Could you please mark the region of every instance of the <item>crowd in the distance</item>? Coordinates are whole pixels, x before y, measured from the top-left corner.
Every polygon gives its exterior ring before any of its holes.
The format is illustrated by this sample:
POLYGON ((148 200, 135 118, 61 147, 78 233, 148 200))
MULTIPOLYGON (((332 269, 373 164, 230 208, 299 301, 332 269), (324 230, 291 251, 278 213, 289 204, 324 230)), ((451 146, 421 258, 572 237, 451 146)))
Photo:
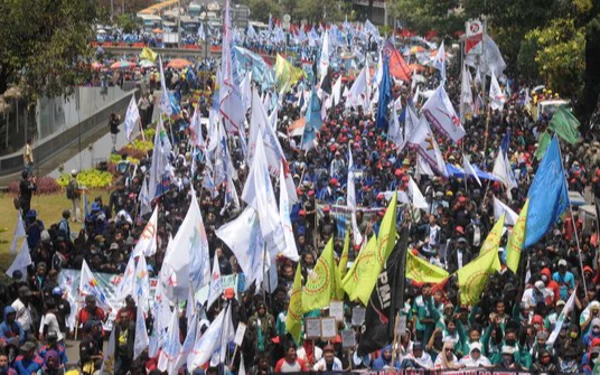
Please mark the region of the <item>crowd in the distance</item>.
MULTIPOLYGON (((479 303, 473 306, 460 305, 456 277, 441 285, 408 283, 405 291, 407 324, 395 347, 387 346, 364 357, 342 348, 341 336, 327 342, 306 339, 294 344, 284 326, 297 264, 283 257, 276 265, 280 282, 272 294, 257 293, 256 287, 244 285, 243 272, 231 250, 215 235, 215 230, 234 219, 242 209, 224 205, 224 185, 216 196, 203 184, 204 154, 194 152, 188 142, 190 117, 193 112, 192 89, 181 95, 181 114, 164 123, 175 147, 172 159, 176 177, 167 193, 159 197, 158 252, 146 259, 151 277, 160 271, 170 235, 174 236, 189 207, 191 186, 198 196, 212 259, 217 257, 221 275, 238 274, 239 298, 231 301, 235 327, 240 321, 248 325, 243 345, 223 370, 238 374, 242 360, 247 373, 345 370, 350 368, 393 369, 453 369, 483 367, 542 373, 591 373, 600 351, 600 304, 597 293, 600 283, 597 226, 584 223, 583 214, 566 215, 541 241, 525 251, 523 265, 516 274, 506 267, 504 254, 500 254, 502 269, 490 277, 479 303), (553 346, 545 345, 564 305, 576 289, 575 305, 553 346), (198 170, 191 174, 192 155, 198 155, 198 170)), ((318 145, 306 152, 298 148, 300 137, 288 137, 288 127, 301 116, 295 89, 284 97, 277 124, 279 139, 291 169, 299 200, 290 213, 303 279, 307 278, 330 236, 335 238, 335 253, 340 256, 344 241, 332 205, 345 205, 348 170, 348 152, 352 152, 356 177, 357 225, 363 238, 378 233, 383 214, 364 215, 360 208, 385 208, 388 204, 385 192, 408 189, 409 175, 414 179, 430 205, 426 210, 400 205, 397 228, 410 227, 409 249, 420 257, 453 273, 478 255, 480 247, 494 223, 494 196, 518 212, 522 207, 539 162, 534 156, 538 135, 548 126, 548 118, 534 119, 524 106, 528 85, 511 82, 511 96, 501 111, 482 112, 465 122, 466 136, 458 146, 439 134, 435 135, 447 163, 462 165, 463 153, 483 170, 491 171, 502 140, 509 134, 508 157, 519 182, 509 200, 505 188, 497 181, 483 180, 481 187, 474 179, 446 178, 418 173, 416 154, 406 149, 398 153, 384 130, 375 126, 375 111, 347 109, 343 101, 331 111, 319 132, 318 145)), ((140 216, 138 199, 144 176, 150 166, 151 154, 137 166, 131 165, 121 170, 107 200, 90 196, 90 209, 79 231, 71 229, 78 214, 66 209, 58 223, 42 223, 30 198, 35 192, 35 179, 23 172, 19 197, 33 263, 25 275, 14 273, 10 282, 0 284, 0 304, 4 312, 0 330, 0 374, 59 374, 67 363, 64 344, 76 328, 66 326, 72 307, 64 297, 66 291, 57 278, 64 268, 80 270, 84 259, 93 272, 122 273, 150 215, 140 216)), ((569 189, 600 199, 600 143, 589 133, 577 145, 562 147, 569 189)), ((100 308, 94 298, 88 296, 78 312, 79 359, 70 359, 87 375, 100 369, 108 335, 98 323, 106 320, 110 312, 100 308)), ((133 362, 135 302, 129 297, 115 318, 115 374, 159 373, 156 359, 143 354, 133 362)), ((238 176, 234 186, 240 194, 249 170, 237 135, 229 138, 232 160, 238 176)), ((454 105, 458 109, 460 83, 451 65, 446 88, 454 105)), ((345 322, 339 322, 339 328, 353 329, 360 344, 362 328, 351 326, 351 309, 360 303, 344 300, 345 322)), ((410 85, 394 86, 393 93, 405 109, 411 96, 410 85)), ((426 72, 427 81, 421 92, 438 86, 437 71, 426 72)), ((213 304, 206 312, 206 319, 211 322, 226 302, 213 304)), ((188 321, 183 309, 179 323, 181 342, 186 337, 188 321)), ((202 115, 207 118, 212 99, 207 96, 200 101, 202 115)), ((357 75, 339 67, 348 88, 357 75)), ((175 77, 168 86, 178 91, 184 78, 175 77)), ((217 366, 193 371, 218 374, 217 366)), ((149 313, 145 320, 151 332, 154 316, 149 313)), ((327 316, 327 310, 310 312, 310 316, 327 316)), ((359 248, 352 247, 349 259, 355 259, 359 248)), ((550 93, 541 91, 534 100, 541 100, 550 93)), ((418 109, 425 99, 413 98, 418 109)), ((207 86, 214 88, 213 77, 207 86)))

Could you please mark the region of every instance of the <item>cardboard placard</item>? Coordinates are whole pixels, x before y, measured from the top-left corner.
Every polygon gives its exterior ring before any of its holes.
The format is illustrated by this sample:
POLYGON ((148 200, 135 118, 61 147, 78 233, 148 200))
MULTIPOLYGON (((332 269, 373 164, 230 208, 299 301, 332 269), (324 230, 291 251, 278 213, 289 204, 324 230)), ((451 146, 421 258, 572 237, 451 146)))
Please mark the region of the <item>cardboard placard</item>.
POLYGON ((354 307, 352 310, 352 325, 355 326, 362 326, 364 322, 365 318, 366 310, 364 307, 354 307))
POLYGON ((311 339, 312 340, 321 338, 321 323, 319 318, 306 318, 305 321, 305 330, 307 339, 311 339))
POLYGON ((342 330, 341 333, 342 343, 342 347, 345 349, 352 348, 356 347, 356 335, 354 330, 342 330))
POLYGON ((330 303, 329 312, 329 316, 332 317, 336 318, 337 321, 344 321, 344 305, 342 301, 331 301, 330 303))
POLYGON ((238 325, 235 335, 234 340, 234 342, 236 345, 241 347, 242 345, 245 333, 247 327, 245 323, 239 322, 238 325))
POLYGON ((337 336, 337 322, 335 318, 334 317, 331 317, 327 318, 321 318, 321 339, 324 340, 331 340, 336 338, 337 336))

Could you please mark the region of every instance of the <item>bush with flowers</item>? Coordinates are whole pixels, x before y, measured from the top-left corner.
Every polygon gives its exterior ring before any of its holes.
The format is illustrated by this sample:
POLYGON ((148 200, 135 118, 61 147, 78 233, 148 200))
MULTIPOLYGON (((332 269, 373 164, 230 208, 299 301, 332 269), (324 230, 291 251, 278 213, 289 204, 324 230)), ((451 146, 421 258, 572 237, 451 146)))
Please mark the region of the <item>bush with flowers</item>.
POLYGON ((144 138, 147 140, 152 140, 154 137, 156 132, 154 128, 148 128, 144 130, 143 129, 144 138))
MULTIPOLYGON (((60 191, 61 187, 55 178, 50 177, 44 176, 46 177, 39 177, 37 180, 37 187, 36 194, 45 195, 54 194, 60 191)), ((12 181, 8 186, 8 192, 11 194, 19 194, 19 181, 12 181)))
MULTIPOLYGON (((79 184, 88 188, 103 188, 107 187, 111 185, 113 181, 113 176, 110 172, 102 171, 95 169, 90 169, 86 170, 83 170, 78 173, 76 179, 79 184)), ((57 180, 58 184, 62 187, 66 187, 68 184, 71 176, 67 173, 63 173, 57 180)))

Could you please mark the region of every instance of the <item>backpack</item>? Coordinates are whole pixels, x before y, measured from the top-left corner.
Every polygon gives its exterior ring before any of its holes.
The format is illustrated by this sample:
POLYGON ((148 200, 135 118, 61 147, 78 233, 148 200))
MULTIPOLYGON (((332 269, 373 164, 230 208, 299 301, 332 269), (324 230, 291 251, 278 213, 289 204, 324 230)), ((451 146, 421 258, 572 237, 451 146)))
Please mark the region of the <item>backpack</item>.
POLYGON ((66 195, 67 199, 74 199, 78 196, 76 196, 76 192, 75 183, 72 181, 70 181, 67 186, 66 189, 66 195))

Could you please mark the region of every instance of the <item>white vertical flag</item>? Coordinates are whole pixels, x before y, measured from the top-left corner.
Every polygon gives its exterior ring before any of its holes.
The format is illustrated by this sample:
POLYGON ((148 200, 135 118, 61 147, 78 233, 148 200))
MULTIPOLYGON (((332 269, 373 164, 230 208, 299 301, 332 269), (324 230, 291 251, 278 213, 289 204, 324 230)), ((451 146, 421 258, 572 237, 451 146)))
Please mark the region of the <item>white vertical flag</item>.
POLYGON ((299 256, 294 236, 290 215, 290 201, 287 190, 285 187, 285 174, 283 164, 280 169, 280 176, 279 213, 285 246, 284 250, 280 254, 293 261, 299 261, 299 256))
POLYGON ((145 322, 144 314, 144 310, 141 303, 138 303, 137 308, 136 320, 135 327, 135 338, 133 358, 134 360, 138 358, 141 353, 147 348, 149 347, 149 339, 145 322))
POLYGON ((210 282, 210 286, 208 300, 206 307, 208 310, 216 300, 220 298, 223 292, 223 286, 218 258, 215 254, 213 264, 212 274, 210 282))
POLYGON ((165 341, 159 356, 158 365, 158 369, 161 371, 167 371, 169 375, 177 374, 176 363, 181 349, 181 345, 179 341, 179 315, 178 306, 176 305, 172 312, 168 327, 167 333, 165 337, 165 341))
POLYGON ((573 307, 577 290, 577 286, 572 293, 556 321, 554 328, 547 341, 546 345, 549 349, 553 346, 556 339, 568 314, 569 314, 573 307))
MULTIPOLYGON (((161 85, 161 95, 159 105, 161 112, 165 113, 167 116, 171 116, 173 113, 168 90, 166 86, 163 65, 161 56, 159 54, 159 65, 161 85)), ((157 131, 158 133, 158 128, 157 131)))
POLYGON ((133 253, 130 257, 125 270, 117 287, 117 292, 115 296, 117 301, 122 301, 129 295, 133 295, 135 288, 135 256, 133 253))
POLYGON ((21 215, 20 212, 17 212, 17 221, 15 229, 9 250, 11 254, 16 254, 17 250, 17 241, 23 238, 26 238, 27 235, 25 229, 23 220, 21 215))
POLYGON ((132 253, 133 256, 143 256, 150 257, 156 253, 157 245, 157 234, 158 204, 154 210, 152 215, 149 221, 144 228, 132 253))
POLYGON ((142 216, 148 213, 152 212, 151 203, 152 197, 150 197, 150 196, 147 179, 144 175, 143 181, 139 195, 140 207, 140 215, 142 216))
POLYGON ((22 279, 25 280, 27 273, 27 267, 32 264, 32 260, 30 254, 30 250, 27 241, 23 241, 21 249, 15 258, 13 262, 9 268, 6 272, 7 276, 12 277, 13 272, 19 270, 22 274, 22 279))
POLYGON ((91 295, 95 297, 97 302, 98 306, 105 310, 109 310, 113 308, 108 301, 104 293, 98 284, 97 280, 90 269, 85 260, 84 260, 82 264, 81 272, 80 277, 79 292, 81 296, 91 295))
POLYGON ((140 120, 140 115, 136 100, 133 94, 127 110, 124 122, 126 133, 127 138, 131 143, 133 133, 137 125, 140 120))
POLYGON ((465 121, 468 115, 472 115, 474 111, 474 105, 472 92, 471 87, 471 75, 466 65, 464 65, 463 68, 461 80, 461 91, 459 113, 461 122, 465 121))
POLYGON ((466 175, 469 175, 475 178, 480 186, 481 188, 482 184, 477 173, 465 155, 463 153, 463 169, 466 175))
POLYGON ((104 356, 100 372, 102 374, 106 373, 111 374, 114 372, 115 352, 115 334, 116 330, 114 328, 109 336, 107 349, 104 353, 104 356))
POLYGON ((444 42, 443 40, 438 50, 433 63, 433 66, 440 71, 440 74, 443 81, 447 80, 446 79, 446 60, 444 42))
POLYGON ((496 77, 496 75, 492 71, 490 89, 489 93, 490 103, 489 103, 492 110, 502 110, 504 106, 506 99, 506 95, 501 89, 496 77))
POLYGON ((138 258, 138 262, 136 268, 135 277, 136 285, 134 298, 137 304, 142 306, 146 305, 150 298, 150 285, 147 264, 144 256, 143 255, 138 258))

